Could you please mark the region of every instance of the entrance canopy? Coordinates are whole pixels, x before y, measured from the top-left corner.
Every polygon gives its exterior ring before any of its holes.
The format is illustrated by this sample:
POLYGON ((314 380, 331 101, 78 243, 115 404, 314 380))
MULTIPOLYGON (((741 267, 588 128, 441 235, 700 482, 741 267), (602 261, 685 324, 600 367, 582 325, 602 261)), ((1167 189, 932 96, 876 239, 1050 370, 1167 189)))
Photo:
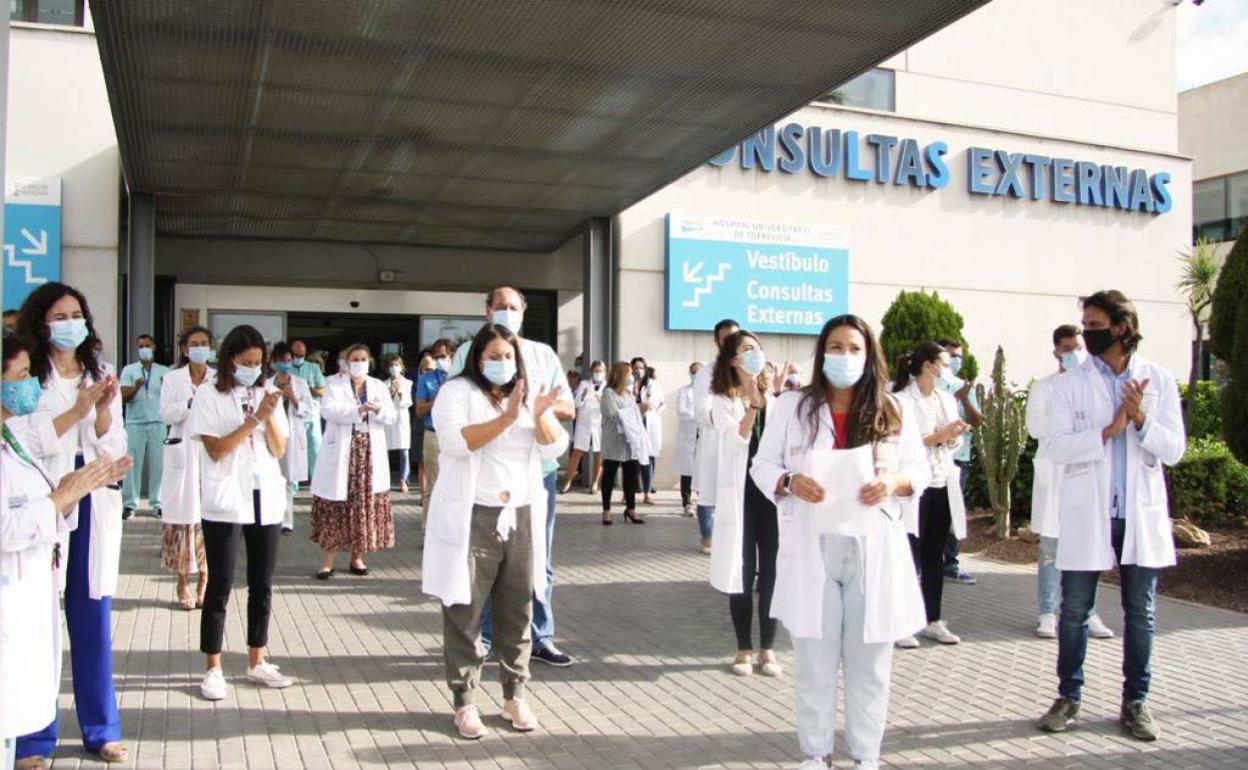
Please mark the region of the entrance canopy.
POLYGON ((157 234, 319 240, 550 251, 578 232, 589 217, 613 215, 748 135, 983 4, 985 0, 360 0, 90 0, 127 183, 131 191, 153 195, 157 234))

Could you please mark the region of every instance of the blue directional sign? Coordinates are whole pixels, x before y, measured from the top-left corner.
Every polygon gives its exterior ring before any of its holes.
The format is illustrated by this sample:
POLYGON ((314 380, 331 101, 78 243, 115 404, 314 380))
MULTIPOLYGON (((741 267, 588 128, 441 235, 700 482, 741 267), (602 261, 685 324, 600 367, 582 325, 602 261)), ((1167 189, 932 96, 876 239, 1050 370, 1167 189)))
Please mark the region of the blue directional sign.
POLYGON ((34 288, 50 281, 59 281, 61 277, 61 187, 59 177, 10 185, 6 193, 4 208, 3 271, 3 309, 17 309, 34 288))
POLYGON ((783 334, 818 334, 826 320, 848 311, 848 246, 845 231, 837 226, 755 221, 730 217, 666 215, 666 329, 710 331, 720 319, 731 318, 750 331, 783 334))

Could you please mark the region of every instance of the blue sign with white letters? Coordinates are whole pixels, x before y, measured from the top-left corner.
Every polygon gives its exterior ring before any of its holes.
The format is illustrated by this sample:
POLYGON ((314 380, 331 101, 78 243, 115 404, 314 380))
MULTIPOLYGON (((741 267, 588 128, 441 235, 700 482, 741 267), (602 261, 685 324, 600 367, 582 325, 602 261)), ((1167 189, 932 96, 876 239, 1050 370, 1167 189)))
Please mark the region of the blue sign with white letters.
POLYGON ((836 226, 754 221, 727 217, 666 215, 666 329, 709 331, 720 319, 731 318, 750 331, 761 333, 818 335, 827 319, 848 312, 848 245, 844 230, 836 226))
POLYGON ((61 190, 59 177, 39 181, 18 183, 8 189, 4 206, 3 273, 3 309, 18 309, 30 293, 39 286, 50 281, 59 281, 61 277, 61 190))

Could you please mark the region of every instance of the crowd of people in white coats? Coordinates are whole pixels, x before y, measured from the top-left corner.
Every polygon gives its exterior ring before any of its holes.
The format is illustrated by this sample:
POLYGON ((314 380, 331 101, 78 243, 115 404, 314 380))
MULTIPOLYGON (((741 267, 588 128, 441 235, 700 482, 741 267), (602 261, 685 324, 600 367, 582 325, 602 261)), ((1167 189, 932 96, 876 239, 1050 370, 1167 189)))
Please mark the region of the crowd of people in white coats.
MULTIPOLYGON (((110 600, 117 587, 123 523, 136 509, 146 466, 149 504, 162 520, 161 564, 176 576, 177 606, 200 610, 201 696, 220 701, 231 692, 221 659, 228 602, 240 553, 246 558, 248 682, 277 689, 294 684, 267 657, 274 577, 282 533, 293 531, 294 492, 310 481, 312 538, 324 553, 317 579, 334 578, 336 553, 346 551, 351 574, 368 575, 364 556, 395 544, 388 451, 399 451, 399 489, 405 492, 416 447, 424 516, 422 589, 442 605, 445 672, 456 732, 466 740, 483 737, 479 678, 488 656, 499 662, 504 719, 521 733, 539 729, 527 695, 533 658, 558 667, 575 661, 555 645, 553 559, 556 499, 578 479, 602 496, 602 523, 609 526, 615 479, 622 474, 626 522, 645 524, 637 505, 652 502, 665 399, 655 373, 642 358, 564 371, 551 347, 519 336, 526 304, 519 290, 500 286, 486 297, 487 322, 469 342, 432 344, 413 382, 398 356, 385 361, 389 378, 374 378, 372 352, 362 343, 341 350, 338 372, 326 378, 301 342, 268 344, 252 326, 237 326, 219 342, 202 326, 183 331, 174 369, 155 364, 151 337, 138 339, 139 360, 117 373, 102 359, 86 296, 70 286, 50 282, 31 293, 4 339, 0 460, 0 729, 7 767, 42 768, 56 745, 63 594, 77 712, 85 749, 112 763, 127 760, 112 678, 110 600), (564 483, 557 487, 559 459, 570 452, 564 483)), ((715 325, 713 360, 689 366, 690 383, 678 389, 677 459, 683 512, 696 520, 712 586, 727 595, 737 652, 728 667, 734 675, 780 676, 785 670, 775 648, 778 622, 793 639, 798 743, 804 769, 831 766, 839 687, 845 698, 845 744, 857 767, 877 767, 886 722, 893 650, 959 642, 942 610, 944 582, 975 582, 957 563, 956 541, 967 534, 963 487, 970 428, 982 419, 971 385, 956 378, 961 352, 956 341, 924 342, 897 361, 892 379, 871 325, 854 315, 828 320, 814 346, 811 376, 768 362, 761 338, 728 319, 715 325)), ((1181 458, 1185 442, 1175 378, 1135 351, 1142 337, 1136 308, 1121 293, 1108 289, 1083 299, 1082 327, 1062 325, 1051 333, 1056 372, 1031 386, 1027 428, 1038 441, 1031 527, 1041 535, 1036 635, 1058 639, 1058 696, 1038 724, 1045 732, 1063 732, 1079 718, 1087 638, 1114 636, 1095 612, 1097 576, 1119 566, 1124 617, 1122 726, 1138 740, 1155 740, 1161 730, 1147 708, 1158 570, 1174 563, 1162 467, 1181 458)))

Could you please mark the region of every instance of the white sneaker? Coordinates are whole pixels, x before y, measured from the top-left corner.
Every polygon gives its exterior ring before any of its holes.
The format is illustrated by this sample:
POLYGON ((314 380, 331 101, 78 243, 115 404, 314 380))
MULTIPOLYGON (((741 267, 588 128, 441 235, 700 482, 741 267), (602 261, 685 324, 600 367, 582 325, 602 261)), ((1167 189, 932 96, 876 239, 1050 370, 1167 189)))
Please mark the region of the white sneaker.
POLYGON ((920 632, 923 637, 937 642, 941 644, 952 645, 960 643, 960 637, 950 632, 946 624, 943 620, 937 620, 930 623, 920 632))
POLYGON ((247 676, 250 681, 269 688, 279 689, 291 686, 293 680, 279 673, 279 667, 263 660, 258 666, 248 668, 247 676))
POLYGON ((760 660, 759 668, 759 672, 763 677, 775 678, 783 675, 783 666, 775 659, 764 661, 760 660))
POLYGON ((754 673, 754 660, 752 654, 748 659, 742 660, 734 660, 730 667, 731 672, 735 675, 743 677, 750 676, 754 673))
POLYGON ((1040 638, 1049 639, 1053 639, 1057 637, 1057 619, 1055 613, 1040 614, 1037 626, 1035 630, 1035 635, 1040 638))
POLYGON ((895 647, 902 649, 916 649, 920 647, 920 644, 917 638, 913 635, 895 641, 895 647))
POLYGON ((201 695, 205 700, 214 701, 222 700, 228 696, 228 687, 221 668, 215 667, 205 672, 200 688, 201 695))
POLYGON ((799 766, 798 770, 826 770, 830 767, 824 759, 820 758, 808 758, 799 766))
POLYGON ((1088 624, 1089 637, 1100 639, 1109 639, 1115 636, 1114 632, 1103 623, 1098 614, 1093 613, 1089 619, 1088 624))
POLYGON ((859 768, 861 770, 879 770, 879 761, 875 759, 869 759, 867 760, 856 760, 854 766, 855 768, 859 768))

